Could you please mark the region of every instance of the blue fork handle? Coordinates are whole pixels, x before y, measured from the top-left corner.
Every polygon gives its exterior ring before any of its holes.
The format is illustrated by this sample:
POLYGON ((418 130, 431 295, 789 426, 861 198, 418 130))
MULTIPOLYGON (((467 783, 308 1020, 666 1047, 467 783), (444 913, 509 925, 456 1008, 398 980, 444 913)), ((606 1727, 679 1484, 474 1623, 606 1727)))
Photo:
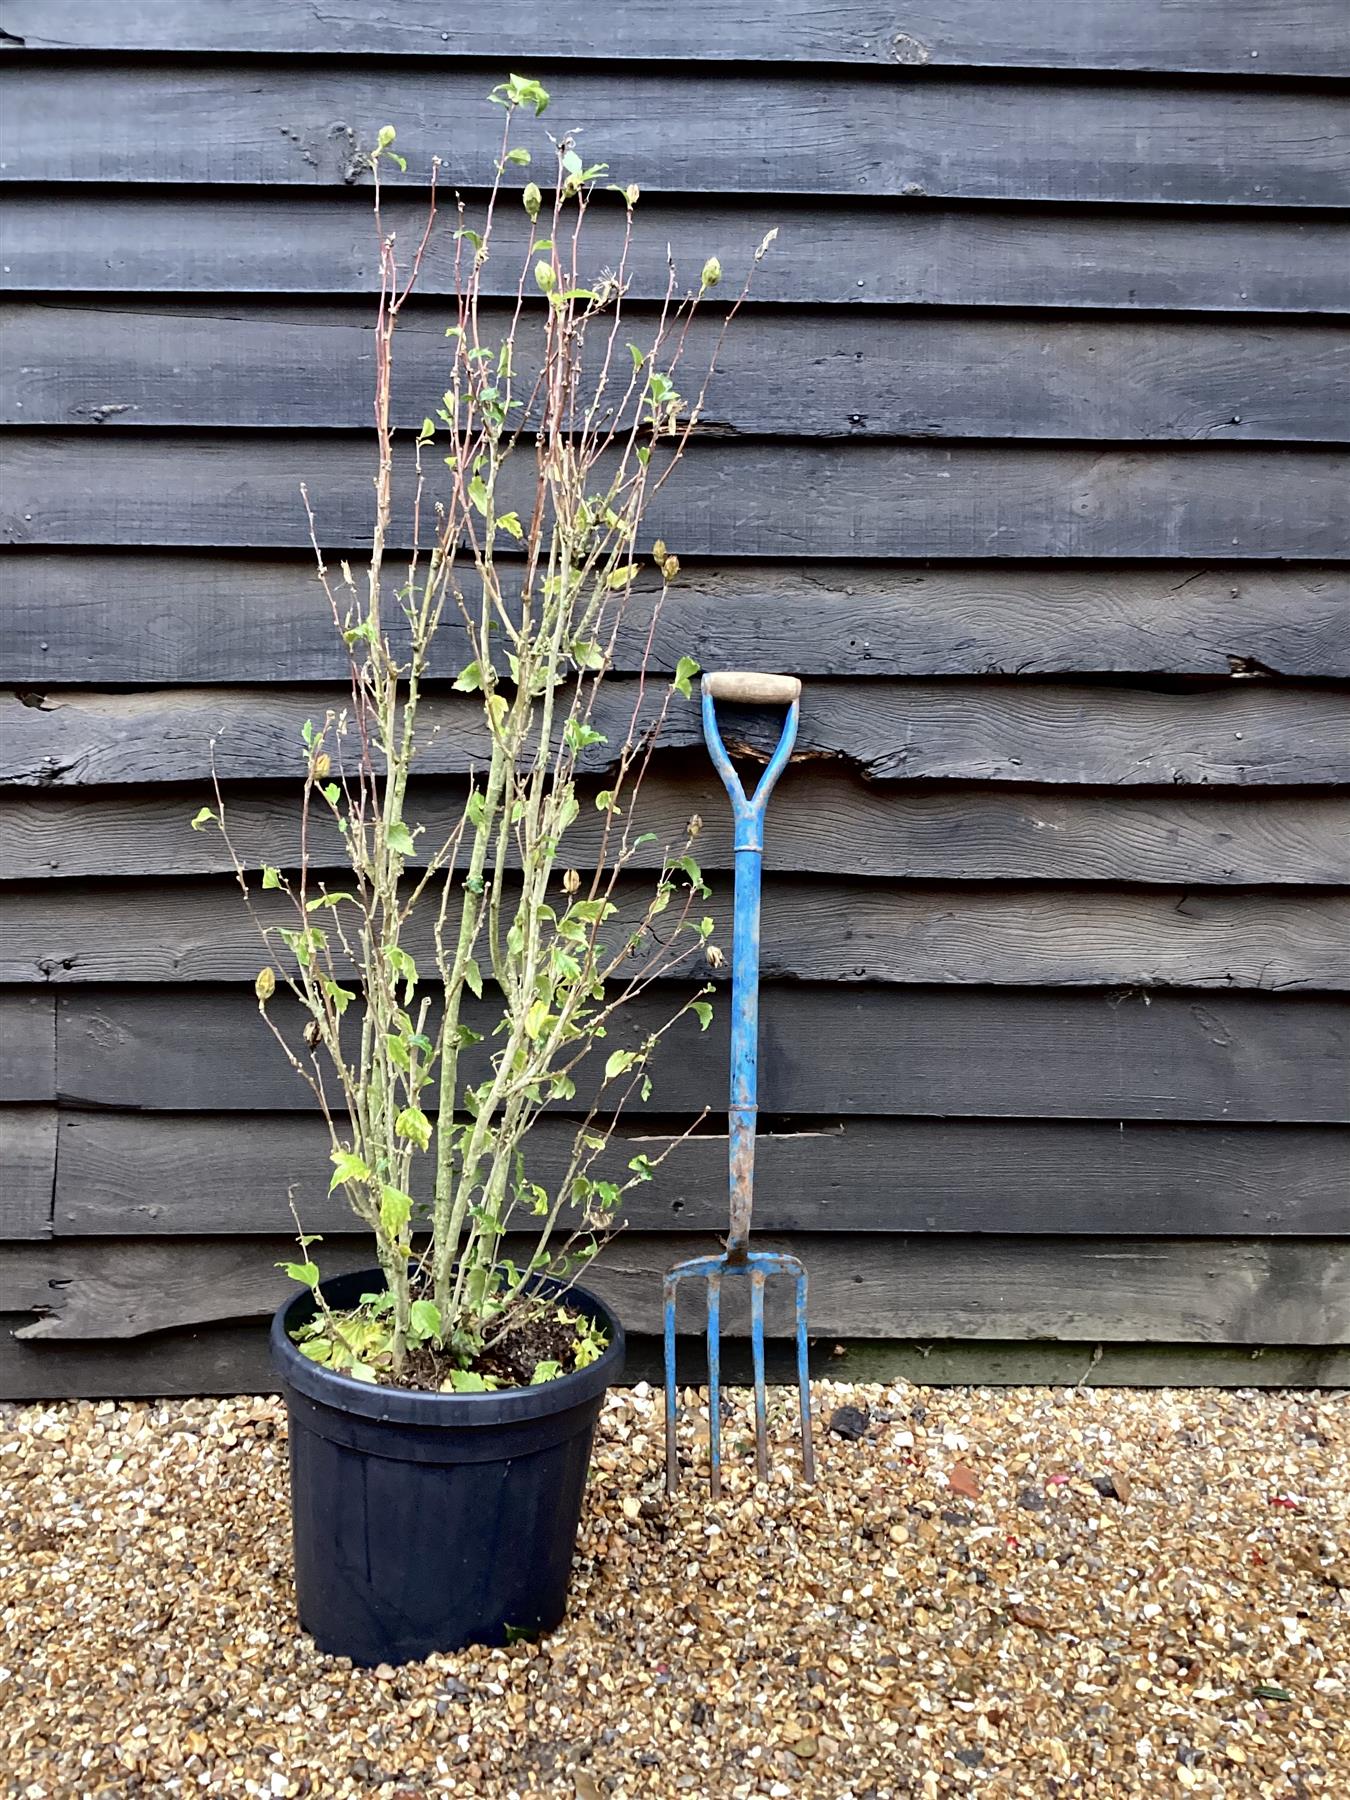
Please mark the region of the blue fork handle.
POLYGON ((702 721, 707 748, 731 800, 734 825, 735 873, 732 958, 732 1017, 729 1115, 730 1228, 725 1251, 734 1260, 746 1257, 752 1217, 756 1120, 761 888, 764 816, 770 794, 791 755, 798 727, 800 683, 791 678, 751 675, 704 675, 702 682, 702 721), (715 713, 718 695, 752 704, 786 702, 787 711, 779 742, 751 797, 746 794, 722 740, 715 713))

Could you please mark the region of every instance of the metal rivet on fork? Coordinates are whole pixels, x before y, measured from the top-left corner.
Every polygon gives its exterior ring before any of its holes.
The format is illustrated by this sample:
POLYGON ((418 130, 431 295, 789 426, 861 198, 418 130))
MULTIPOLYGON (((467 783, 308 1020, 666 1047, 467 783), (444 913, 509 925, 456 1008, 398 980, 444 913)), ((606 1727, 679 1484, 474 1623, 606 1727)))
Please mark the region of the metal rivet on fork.
POLYGON ((764 814, 770 794, 790 756, 797 732, 801 683, 793 677, 727 672, 702 678, 702 720, 708 750, 731 799, 735 832, 735 888, 733 929, 731 1067, 729 1118, 730 1228, 723 1255, 691 1259, 668 1270, 663 1283, 667 1492, 674 1493, 679 1477, 676 1443, 676 1305, 678 1282, 691 1276, 706 1279, 710 1485, 714 1498, 721 1492, 720 1341, 721 1297, 723 1278, 746 1273, 750 1277, 751 1338, 758 1479, 768 1480, 768 1460, 764 1330, 766 1278, 775 1273, 794 1277, 796 1356, 805 1480, 814 1482, 807 1334, 807 1273, 799 1259, 787 1253, 752 1251, 749 1246, 752 1210, 756 1121, 760 902, 764 814), (716 718, 716 700, 787 706, 787 714, 777 746, 753 794, 748 799, 723 744, 716 718))

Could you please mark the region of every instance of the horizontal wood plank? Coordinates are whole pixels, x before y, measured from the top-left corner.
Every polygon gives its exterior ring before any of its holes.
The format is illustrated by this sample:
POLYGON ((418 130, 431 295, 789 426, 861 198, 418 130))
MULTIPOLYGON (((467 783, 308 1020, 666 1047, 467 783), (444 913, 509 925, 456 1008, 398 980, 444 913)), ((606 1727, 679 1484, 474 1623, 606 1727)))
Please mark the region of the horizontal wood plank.
MULTIPOLYGON (((1184 694, 1026 683, 819 683, 805 688, 797 754, 802 761, 841 760, 872 781, 951 780, 1106 786, 1328 784, 1350 781, 1350 697, 1341 691, 1285 689, 1243 680, 1215 690, 1184 694)), ((0 696, 0 785, 49 788, 156 782, 208 783, 213 763, 222 781, 258 781, 297 776, 300 729, 346 704, 346 689, 245 690, 221 688, 109 693, 67 690, 0 696)), ((488 747, 477 698, 453 694, 423 702, 426 737, 415 762, 422 774, 465 774, 485 764, 488 747)), ((616 746, 633 718, 633 686, 614 677, 604 684, 592 718, 616 746)), ((765 755, 777 743, 780 719, 749 712, 726 721, 726 740, 752 755, 765 755)), ((675 701, 660 742, 672 751, 701 746, 697 707, 675 701)), ((597 746, 582 771, 599 773, 612 750, 597 746)), ((341 767, 342 742, 334 739, 335 765, 341 767)))
MULTIPOLYGON (((911 1116, 1314 1123, 1350 1122, 1345 1066, 1350 1049, 1350 1006, 1335 998, 1234 993, 795 987, 770 983, 762 998, 759 1102, 765 1113, 819 1117, 911 1116)), ((311 1097, 268 1034, 251 993, 202 991, 124 992, 68 992, 58 997, 59 1097, 71 1105, 170 1111, 307 1111, 311 1097)), ((654 1064, 655 1104, 671 1115, 725 1109, 728 1009, 723 1005, 704 1034, 687 1020, 664 1040, 654 1064)), ((653 994, 628 1004, 610 1034, 615 1047, 631 1047, 672 1016, 674 996, 653 994)), ((295 1009, 279 1000, 270 1013, 295 1043, 302 1023, 295 1009)), ((466 1080, 475 1077, 477 1049, 465 1061, 466 1080)))
MULTIPOLYGON (((1184 211, 1068 210, 1023 205, 999 210, 909 202, 889 206, 852 199, 823 206, 797 197, 694 203, 653 194, 644 201, 628 264, 633 299, 661 299, 669 278, 667 247, 679 271, 696 270, 716 251, 730 277, 747 268, 768 230, 779 230, 778 246, 756 269, 752 292, 759 303, 1046 308, 1345 314, 1350 301, 1342 270, 1350 255, 1350 223, 1292 213, 1188 216, 1184 211)), ((0 289, 59 292, 369 295, 378 289, 378 244, 367 194, 212 189, 205 197, 137 187, 98 191, 10 191, 0 289)), ((486 294, 513 293, 528 222, 508 213, 499 223, 503 243, 483 271, 486 294)), ((588 218, 586 244, 595 267, 615 266, 622 251, 622 216, 601 207, 588 218)), ((454 291, 453 259, 446 239, 435 233, 419 284, 423 295, 454 291)), ((402 244, 421 231, 416 203, 394 197, 387 202, 387 225, 402 244)))
MULTIPOLYGON (((1333 1388, 1350 1386, 1350 1351, 1323 1347, 1059 1343, 988 1340, 858 1340, 845 1337, 811 1339, 810 1363, 813 1379, 852 1381, 910 1381, 926 1386, 957 1385, 1107 1387, 1333 1388)), ((25 1342, 12 1334, 26 1322, 23 1314, 0 1315, 0 1400, 266 1394, 277 1389, 265 1332, 257 1320, 183 1329, 130 1340, 68 1340, 25 1342)), ((662 1381, 662 1343, 655 1337, 629 1334, 622 1384, 662 1381)), ((701 1338, 682 1335, 677 1339, 677 1365, 682 1386, 706 1383, 706 1347, 701 1338)), ((770 1384, 796 1382, 791 1340, 768 1340, 765 1373, 770 1384)), ((729 1337, 724 1348, 723 1379, 745 1386, 751 1378, 747 1342, 729 1337)))
MULTIPOLYGON (((779 1130, 765 1117, 756 1143, 756 1229, 864 1232, 1233 1236, 1341 1235, 1350 1176, 1350 1131, 1323 1127, 1253 1127, 1016 1121, 859 1119, 779 1130)), ((330 1233, 352 1228, 344 1198, 329 1193, 329 1138, 321 1119, 280 1115, 237 1116, 66 1112, 62 1117, 53 1227, 59 1236, 224 1235, 281 1231, 291 1224, 285 1195, 292 1189, 306 1230, 330 1233)), ((627 1230, 720 1231, 726 1217, 727 1139, 700 1133, 674 1150, 653 1181, 628 1193, 623 1216, 627 1230)), ((574 1126, 544 1119, 532 1131, 527 1148, 529 1175, 552 1189, 563 1176, 574 1126)), ((673 1127, 629 1123, 596 1171, 601 1177, 639 1152, 655 1157, 669 1146, 673 1127)), ((419 1159, 417 1197, 428 1197, 425 1159, 419 1159)))
MULTIPOLYGON (((610 13, 579 14, 550 46, 552 56, 601 61, 689 61, 692 50, 699 60, 773 64, 822 63, 945 68, 1024 68, 1322 75, 1350 72, 1344 17, 1335 0, 1246 0, 1216 8, 1212 0, 1078 0, 1069 10, 1051 0, 1024 0, 1010 19, 1005 0, 917 0, 888 22, 862 0, 840 0, 824 9, 812 0, 762 0, 730 12, 716 0, 688 0, 674 11, 660 0, 628 0, 610 13)), ((540 29, 533 0, 465 0, 449 11, 436 0, 406 0, 379 16, 357 6, 340 11, 272 0, 118 0, 5 0, 6 36, 34 52, 133 51, 331 56, 519 59, 537 56, 540 29)))
MULTIPOLYGON (((1290 886, 1350 883, 1350 794, 1246 796, 1221 789, 1190 794, 1043 791, 957 786, 931 789, 869 784, 827 766, 797 765, 775 789, 769 835, 769 867, 776 871, 914 880, 1005 880, 1290 886)), ((228 850, 218 833, 190 831, 181 795, 58 791, 0 793, 0 881, 199 876, 231 872, 228 850)), ((730 814, 717 779, 701 769, 678 775, 659 766, 649 773, 630 812, 639 837, 655 831, 656 841, 635 845, 633 867, 653 868, 696 811, 704 822, 697 849, 705 871, 729 870, 733 855, 730 814)), ((301 860, 299 795, 244 789, 228 793, 230 836, 245 866, 295 869, 301 860)), ((466 787, 414 781, 407 811, 425 829, 420 844, 444 841, 466 804, 466 787)), ((583 788, 581 813, 567 840, 569 856, 581 867, 598 855, 602 822, 588 802, 598 783, 583 788)), ((342 867, 345 854, 335 827, 317 816, 310 821, 310 865, 342 867)))
MULTIPOLYGON (((1317 1239, 1255 1242, 1101 1239, 960 1238, 885 1236, 846 1238, 809 1234, 786 1239, 765 1235, 761 1248, 795 1248, 811 1273, 810 1327, 815 1334, 1151 1342, 1340 1345, 1350 1332, 1350 1242, 1317 1239)), ((20 1335, 26 1340, 133 1339, 152 1332, 268 1313, 294 1289, 274 1265, 294 1253, 291 1239, 66 1240, 7 1248, 0 1262, 0 1312, 40 1314, 20 1335)), ((587 1281, 616 1307, 627 1328, 651 1334, 661 1330, 661 1274, 675 1260, 717 1243, 694 1236, 620 1234, 587 1273, 587 1281)), ((359 1239, 326 1239, 320 1264, 329 1275, 370 1266, 370 1243, 359 1239)), ((748 1328, 734 1283, 728 1285, 723 1331, 744 1336, 748 1328)), ((699 1317, 693 1282, 681 1287, 681 1325, 691 1330, 699 1317)), ((768 1314, 776 1336, 783 1332, 783 1303, 771 1282, 768 1314)))
MULTIPOLYGON (((1118 892, 1057 884, 1033 890, 938 884, 913 887, 779 875, 770 870, 765 879, 760 959, 765 978, 830 983, 1247 988, 1282 991, 1350 989, 1350 895, 1163 891, 1118 892)), ((275 935, 266 949, 233 881, 81 886, 45 883, 7 896, 0 932, 0 982, 53 984, 249 982, 268 959, 292 965, 275 935)), ((720 985, 730 977, 731 883, 724 878, 693 912, 713 919, 721 966, 715 968, 692 949, 682 964, 692 978, 720 985)), ((603 940, 615 951, 641 927, 652 884, 635 877, 612 890, 619 909, 603 940)), ((423 969, 434 967, 434 900, 415 911, 401 940, 423 969)), ((674 905, 630 963, 632 972, 680 953, 674 905)), ((297 926, 296 910, 283 894, 254 895, 255 918, 268 929, 297 926)), ((340 974, 356 972, 339 956, 340 974)))
MULTIPOLYGON (((1140 449, 1026 446, 693 440, 675 478, 654 495, 643 526, 687 556, 939 558, 1072 556, 1109 558, 1334 559, 1350 554, 1350 533, 1344 503, 1350 457, 1333 449, 1241 446, 1140 449)), ((71 432, 11 432, 2 446, 7 472, 0 538, 13 544, 210 546, 270 549, 306 547, 309 529, 298 489, 304 480, 314 501, 319 535, 328 548, 361 544, 371 530, 371 450, 362 436, 309 434, 71 432)), ((498 486, 499 501, 527 516, 534 502, 533 459, 523 454, 508 460, 498 486)), ((406 460, 396 470, 391 548, 409 542, 413 487, 406 460)))
MULTIPOLYGON (((1337 98, 1316 90, 1272 91, 1243 84, 1195 86, 973 79, 929 74, 914 80, 900 67, 884 88, 841 74, 719 73, 686 66, 677 71, 535 69, 556 98, 546 120, 516 123, 515 140, 547 156, 547 133, 584 126, 587 152, 608 162, 617 179, 668 193, 799 193, 1007 200, 1337 206, 1350 201, 1350 159, 1337 98)), ((445 187, 486 182, 500 150, 500 113, 487 103, 486 70, 387 68, 184 63, 168 79, 156 63, 124 64, 95 59, 8 65, 0 151, 14 182, 274 183, 331 188, 367 178, 367 158, 383 121, 395 121, 408 172, 387 168, 390 185, 422 184, 436 154, 445 187)))
MULTIPOLYGON (((718 351, 721 319, 696 319, 679 362, 692 395, 716 357, 698 429, 791 437, 1343 442, 1350 437, 1350 327, 1068 320, 814 314, 778 310, 746 315, 718 351)), ((0 333, 10 349, 0 381, 0 422, 13 425, 359 428, 368 424, 374 391, 373 303, 298 307, 174 302, 0 304, 0 333)), ((404 310, 397 339, 393 396, 395 423, 416 430, 445 385, 445 307, 431 305, 404 310)), ((542 349, 541 309, 532 307, 517 335, 516 366, 524 394, 535 381, 542 349)), ((656 344, 660 327, 652 312, 629 308, 622 326, 641 346, 656 344)), ((503 341, 512 325, 505 306, 483 308, 479 327, 488 342, 503 341)))
MULTIPOLYGON (((614 646, 616 668, 673 670, 680 656, 692 655, 705 667, 789 667, 801 675, 886 676, 1101 673, 1222 675, 1263 671, 1302 677, 1350 677, 1350 568, 1344 565, 975 563, 932 565, 801 562, 686 564, 657 610, 654 572, 638 577, 614 646)), ((10 565, 0 680, 23 684, 271 683, 347 679, 346 657, 307 552, 265 557, 217 552, 39 550, 10 565)), ((471 659, 457 615, 449 617, 438 641, 454 667, 471 659)))
POLYGON ((57 1147, 57 1112, 53 1106, 4 1106, 0 1106, 0 1241, 41 1239, 51 1236, 57 1147))
POLYGON ((0 1103, 41 1103, 54 1101, 57 1093, 55 996, 47 994, 0 993, 0 1103))

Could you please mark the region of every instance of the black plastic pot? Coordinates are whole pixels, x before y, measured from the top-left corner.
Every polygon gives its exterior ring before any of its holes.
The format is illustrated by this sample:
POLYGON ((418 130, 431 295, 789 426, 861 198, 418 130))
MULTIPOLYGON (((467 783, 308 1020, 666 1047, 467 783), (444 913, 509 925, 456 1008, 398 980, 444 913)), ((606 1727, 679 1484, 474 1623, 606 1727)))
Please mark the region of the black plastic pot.
MULTIPOLYGON (((416 1392, 368 1384, 326 1370, 300 1354, 288 1334, 312 1316, 316 1301, 305 1290, 277 1311, 271 1329, 272 1354, 288 1407, 295 1574, 300 1622, 321 1650, 366 1665, 406 1662, 472 1644, 500 1645, 518 1633, 548 1632, 563 1618, 595 1422, 607 1387, 623 1370, 624 1335, 618 1320, 598 1298, 574 1286, 567 1293, 567 1306, 601 1322, 609 1332, 609 1349, 590 1367, 536 1387, 472 1394, 416 1392)), ((385 1284, 378 1273, 365 1272, 324 1282, 324 1297, 338 1310, 385 1284)))

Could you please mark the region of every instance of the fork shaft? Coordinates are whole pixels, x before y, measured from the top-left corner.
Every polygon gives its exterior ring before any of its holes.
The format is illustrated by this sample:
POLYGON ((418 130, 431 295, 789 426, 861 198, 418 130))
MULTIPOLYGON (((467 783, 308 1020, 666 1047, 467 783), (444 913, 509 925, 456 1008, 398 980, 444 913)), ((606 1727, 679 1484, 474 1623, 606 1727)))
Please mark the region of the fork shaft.
MULTIPOLYGON (((741 844, 742 829, 738 819, 735 864, 729 1134, 730 1229, 725 1248, 732 1257, 743 1255, 748 1247, 752 1212, 755 1155, 759 989, 760 913, 762 851, 759 842, 741 844)), ((750 820, 758 840, 758 820, 750 820)))

